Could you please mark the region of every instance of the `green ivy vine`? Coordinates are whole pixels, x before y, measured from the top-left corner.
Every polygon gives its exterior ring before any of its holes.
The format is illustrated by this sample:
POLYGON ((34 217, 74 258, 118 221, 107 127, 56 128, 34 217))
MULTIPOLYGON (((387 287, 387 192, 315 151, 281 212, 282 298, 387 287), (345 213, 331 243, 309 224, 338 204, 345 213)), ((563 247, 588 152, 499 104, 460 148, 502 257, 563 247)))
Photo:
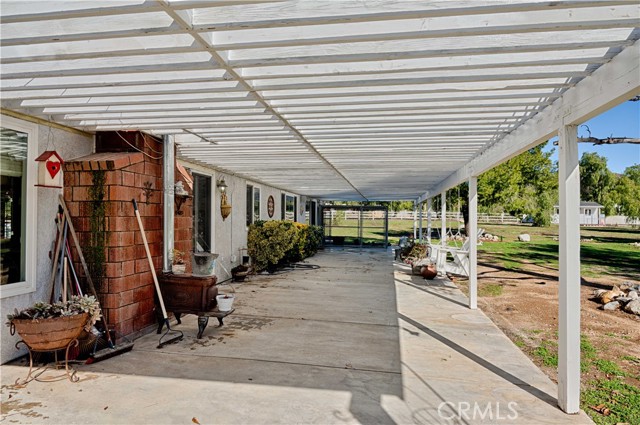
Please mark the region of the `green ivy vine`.
POLYGON ((88 190, 90 205, 89 223, 90 223, 89 245, 86 250, 87 261, 90 274, 98 292, 102 292, 103 284, 106 272, 106 245, 109 234, 107 226, 106 214, 108 203, 105 199, 106 190, 105 186, 106 178, 106 172, 102 170, 92 172, 92 185, 88 190))

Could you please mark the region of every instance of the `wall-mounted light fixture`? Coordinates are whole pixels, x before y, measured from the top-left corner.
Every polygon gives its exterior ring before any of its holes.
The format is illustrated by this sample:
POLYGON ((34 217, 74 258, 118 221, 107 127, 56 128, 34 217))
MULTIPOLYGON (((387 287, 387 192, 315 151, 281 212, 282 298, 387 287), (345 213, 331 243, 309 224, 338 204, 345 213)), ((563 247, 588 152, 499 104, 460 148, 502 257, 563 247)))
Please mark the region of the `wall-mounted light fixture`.
POLYGON ((217 182, 217 186, 221 193, 220 209, 223 221, 230 215, 231 211, 231 205, 228 200, 226 191, 228 187, 223 177, 217 182))
POLYGON ((225 193, 228 186, 226 183, 224 178, 221 178, 217 183, 217 187, 219 188, 220 192, 224 194, 225 193))

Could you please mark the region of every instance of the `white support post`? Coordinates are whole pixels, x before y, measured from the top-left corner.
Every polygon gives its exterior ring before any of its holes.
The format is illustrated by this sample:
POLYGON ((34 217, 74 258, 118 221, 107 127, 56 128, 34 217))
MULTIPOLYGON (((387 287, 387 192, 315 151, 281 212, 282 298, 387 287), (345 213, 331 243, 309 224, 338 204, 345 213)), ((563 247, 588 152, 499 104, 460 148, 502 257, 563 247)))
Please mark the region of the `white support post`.
POLYGON ((474 176, 469 179, 469 194, 468 192, 469 218, 469 241, 469 309, 477 309, 477 294, 478 290, 477 285, 477 236, 478 232, 477 225, 477 203, 478 199, 477 194, 477 177, 474 176))
POLYGON ((441 244, 442 246, 446 246, 447 233, 446 230, 446 191, 441 192, 441 244))
POLYGON ((427 241, 430 245, 431 243, 432 223, 431 211, 432 209, 432 199, 428 197, 427 202, 427 241))
POLYGON ((558 406, 567 413, 574 414, 579 413, 580 405, 580 239, 579 216, 580 190, 577 133, 577 125, 563 125, 559 131, 559 199, 560 216, 559 223, 559 300, 558 341, 558 406))
POLYGON ((423 204, 419 202, 418 223, 418 237, 420 242, 423 242, 423 204))
POLYGON ((415 240, 417 237, 417 204, 414 200, 413 209, 413 239, 415 240))
POLYGON ((171 270, 172 259, 171 256, 174 246, 174 196, 175 174, 175 151, 174 136, 167 135, 163 137, 163 217, 163 271, 167 272, 171 270))

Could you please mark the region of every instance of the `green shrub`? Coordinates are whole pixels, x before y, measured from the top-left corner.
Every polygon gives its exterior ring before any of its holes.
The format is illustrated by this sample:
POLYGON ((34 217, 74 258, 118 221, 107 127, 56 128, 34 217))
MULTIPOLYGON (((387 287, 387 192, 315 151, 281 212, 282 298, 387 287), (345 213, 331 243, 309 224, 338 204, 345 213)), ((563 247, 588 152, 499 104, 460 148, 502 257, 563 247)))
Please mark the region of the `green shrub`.
POLYGON ((305 252, 305 258, 313 256, 318 250, 322 246, 324 235, 323 230, 321 226, 310 225, 306 227, 306 231, 308 234, 306 241, 305 252))
POLYGON ((322 227, 314 226, 288 221, 257 221, 249 227, 248 240, 248 252, 252 259, 257 271, 268 270, 275 270, 278 266, 299 261, 315 254, 321 245, 323 236, 322 227))
POLYGON ((295 233, 293 236, 293 241, 292 245, 288 251, 286 252, 284 257, 281 261, 281 265, 293 263, 303 260, 305 257, 305 249, 308 233, 307 235, 306 227, 308 227, 306 224, 287 222, 290 225, 295 229, 295 233))
POLYGON ((275 268, 281 261, 292 247, 295 241, 297 231, 291 222, 283 221, 268 221, 266 222, 258 221, 250 226, 248 234, 248 253, 251 257, 256 268, 259 271, 269 268, 275 268))

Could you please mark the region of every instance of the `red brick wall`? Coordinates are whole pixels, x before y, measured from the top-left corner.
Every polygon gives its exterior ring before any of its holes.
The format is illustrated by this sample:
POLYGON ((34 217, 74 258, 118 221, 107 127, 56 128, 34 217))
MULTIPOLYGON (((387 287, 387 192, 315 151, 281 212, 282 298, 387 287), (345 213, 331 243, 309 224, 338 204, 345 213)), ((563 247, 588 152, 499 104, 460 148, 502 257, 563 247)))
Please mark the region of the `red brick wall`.
MULTIPOLYGON (((179 250, 185 253, 186 273, 191 273, 191 253, 193 250, 193 198, 187 198, 182 205, 181 210, 182 214, 175 213, 174 218, 174 248, 179 250)), ((181 174, 179 169, 175 169, 175 182, 182 181, 185 189, 189 195, 193 195, 193 191, 187 179, 181 174)))
MULTIPOLYGON (((108 203, 107 216, 107 226, 109 233, 106 250, 106 277, 98 294, 109 325, 122 335, 131 335, 154 323, 154 284, 131 200, 136 198, 156 272, 162 271, 163 222, 162 159, 153 159, 138 152, 134 153, 116 153, 100 153, 65 163, 65 181, 64 196, 82 245, 86 246, 90 233, 90 203, 88 190, 92 183, 92 173, 99 169, 106 170, 105 199, 108 203), (147 191, 144 184, 151 185, 147 191)), ((158 157, 163 145, 147 136, 146 145, 153 144, 152 156, 158 157)), ((81 270, 79 263, 76 270, 81 270)))

